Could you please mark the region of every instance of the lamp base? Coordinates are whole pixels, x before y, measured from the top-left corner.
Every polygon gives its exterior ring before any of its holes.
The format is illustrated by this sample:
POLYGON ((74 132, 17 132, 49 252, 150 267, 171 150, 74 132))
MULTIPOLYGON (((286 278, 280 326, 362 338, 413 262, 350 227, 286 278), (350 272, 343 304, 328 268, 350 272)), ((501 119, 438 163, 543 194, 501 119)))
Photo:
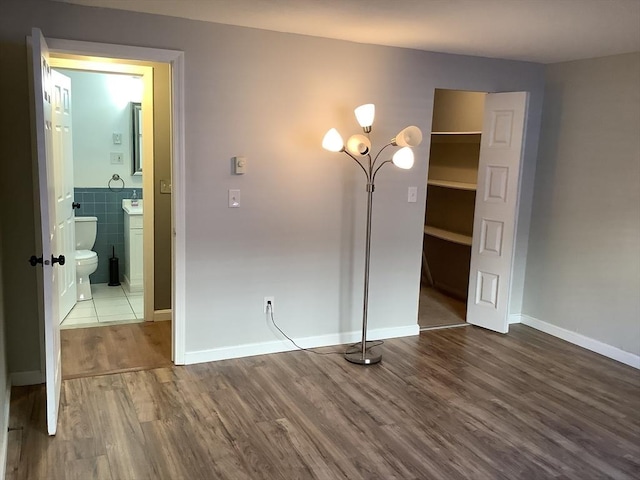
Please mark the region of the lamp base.
POLYGON ((370 365, 378 363, 382 360, 382 352, 376 347, 367 348, 364 353, 364 357, 361 347, 359 347, 358 350, 352 351, 347 351, 344 355, 346 360, 350 362, 355 364, 366 365, 370 365))

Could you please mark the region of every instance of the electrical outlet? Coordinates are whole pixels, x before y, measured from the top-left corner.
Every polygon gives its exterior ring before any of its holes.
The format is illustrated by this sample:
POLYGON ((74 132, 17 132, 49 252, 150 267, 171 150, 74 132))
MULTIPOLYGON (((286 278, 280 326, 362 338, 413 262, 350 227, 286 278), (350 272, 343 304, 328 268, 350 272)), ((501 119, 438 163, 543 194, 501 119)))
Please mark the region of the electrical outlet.
POLYGON ((118 164, 122 165, 123 163, 123 153, 117 152, 111 152, 110 155, 110 160, 111 164, 118 164))
POLYGON ((270 296, 266 296, 268 297, 264 297, 264 301, 263 308, 264 313, 268 313, 267 310, 268 301, 269 302, 271 302, 271 313, 274 313, 274 298, 276 297, 270 296))

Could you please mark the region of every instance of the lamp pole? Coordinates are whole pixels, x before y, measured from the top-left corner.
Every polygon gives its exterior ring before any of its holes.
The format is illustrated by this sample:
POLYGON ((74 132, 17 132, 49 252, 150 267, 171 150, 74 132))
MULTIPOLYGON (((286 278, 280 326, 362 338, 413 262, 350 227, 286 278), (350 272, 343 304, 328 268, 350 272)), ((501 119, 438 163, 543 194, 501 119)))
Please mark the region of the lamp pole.
MULTIPOLYGON (((380 362, 382 358, 382 353, 378 350, 374 348, 367 349, 366 338, 368 319, 368 301, 369 279, 370 255, 372 212, 373 193, 375 189, 372 179, 368 178, 368 182, 366 187, 367 195, 367 215, 366 230, 365 253, 364 285, 363 304, 362 338, 360 348, 354 351, 348 350, 345 354, 345 358, 350 362, 358 364, 372 364, 380 362)), ((370 177, 371 173, 370 171, 366 177, 370 177)))
POLYGON ((374 183, 377 172, 387 163, 393 162, 397 167, 404 169, 410 169, 414 162, 414 156, 410 148, 419 145, 422 139, 422 134, 419 128, 414 126, 406 127, 390 142, 381 148, 375 158, 371 157, 371 143, 368 137, 373 122, 374 110, 373 104, 366 104, 355 109, 356 116, 366 136, 360 135, 353 135, 349 140, 346 147, 339 133, 334 129, 329 129, 322 142, 323 148, 336 153, 341 152, 347 154, 358 164, 365 174, 367 182, 366 188, 367 194, 367 212, 365 252, 362 334, 361 343, 348 348, 344 356, 349 362, 362 365, 376 364, 382 360, 382 352, 375 346, 367 349, 368 302, 372 213, 373 194, 375 189, 374 183), (378 159, 383 151, 390 146, 398 146, 403 147, 396 152, 390 160, 383 161, 377 165, 378 159), (368 157, 368 168, 355 156, 368 157))
POLYGON ((367 170, 358 159, 347 150, 344 151, 348 155, 361 166, 365 174, 367 181, 366 189, 367 193, 367 209, 366 226, 365 255, 363 303, 362 338, 359 348, 352 347, 345 352, 345 358, 350 362, 363 365, 374 364, 380 362, 382 358, 382 354, 380 350, 374 347, 367 349, 367 341, 366 337, 368 324, 368 296, 369 286, 370 256, 372 221, 372 210, 373 194, 375 190, 374 180, 379 169, 385 164, 391 162, 391 160, 384 161, 374 170, 378 158, 384 149, 393 144, 389 143, 379 151, 373 161, 370 154, 367 150, 368 164, 367 170))

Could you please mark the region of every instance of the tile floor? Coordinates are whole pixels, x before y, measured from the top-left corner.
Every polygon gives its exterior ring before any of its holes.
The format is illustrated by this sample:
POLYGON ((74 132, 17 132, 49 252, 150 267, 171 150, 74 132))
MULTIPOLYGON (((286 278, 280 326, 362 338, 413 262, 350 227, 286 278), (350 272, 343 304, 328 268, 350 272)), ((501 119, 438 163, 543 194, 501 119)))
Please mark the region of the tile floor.
POLYGON ((143 314, 143 292, 127 293, 122 286, 111 287, 105 284, 91 284, 93 300, 78 302, 60 325, 60 329, 71 328, 82 328, 117 323, 135 323, 144 321, 143 314))

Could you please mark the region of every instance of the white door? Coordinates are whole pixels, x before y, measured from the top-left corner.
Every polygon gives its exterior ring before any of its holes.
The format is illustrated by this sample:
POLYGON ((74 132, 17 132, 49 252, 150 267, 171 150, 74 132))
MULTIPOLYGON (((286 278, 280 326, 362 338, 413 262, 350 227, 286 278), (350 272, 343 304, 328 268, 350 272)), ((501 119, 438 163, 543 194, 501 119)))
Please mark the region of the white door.
POLYGON ((58 245, 56 231, 55 198, 53 158, 52 117, 52 93, 53 89, 47 44, 39 29, 33 27, 31 36, 34 107, 34 117, 38 170, 42 233, 42 255, 44 323, 46 378, 46 404, 48 433, 53 436, 56 432, 61 385, 61 351, 60 347, 57 272, 59 264, 53 263, 54 255, 58 256, 58 245))
POLYGON ((75 304, 77 296, 75 260, 75 223, 73 209, 74 194, 73 173, 73 155, 71 113, 71 82, 70 78, 52 69, 53 92, 52 103, 54 179, 55 189, 55 210, 58 245, 58 253, 63 254, 68 261, 62 266, 58 266, 59 310, 59 321, 62 322, 75 304))
POLYGON ((524 129, 528 96, 526 92, 487 94, 485 105, 478 174, 478 186, 476 195, 467 310, 467 322, 501 333, 508 332, 508 315, 519 184, 519 179, 524 141, 524 129))

